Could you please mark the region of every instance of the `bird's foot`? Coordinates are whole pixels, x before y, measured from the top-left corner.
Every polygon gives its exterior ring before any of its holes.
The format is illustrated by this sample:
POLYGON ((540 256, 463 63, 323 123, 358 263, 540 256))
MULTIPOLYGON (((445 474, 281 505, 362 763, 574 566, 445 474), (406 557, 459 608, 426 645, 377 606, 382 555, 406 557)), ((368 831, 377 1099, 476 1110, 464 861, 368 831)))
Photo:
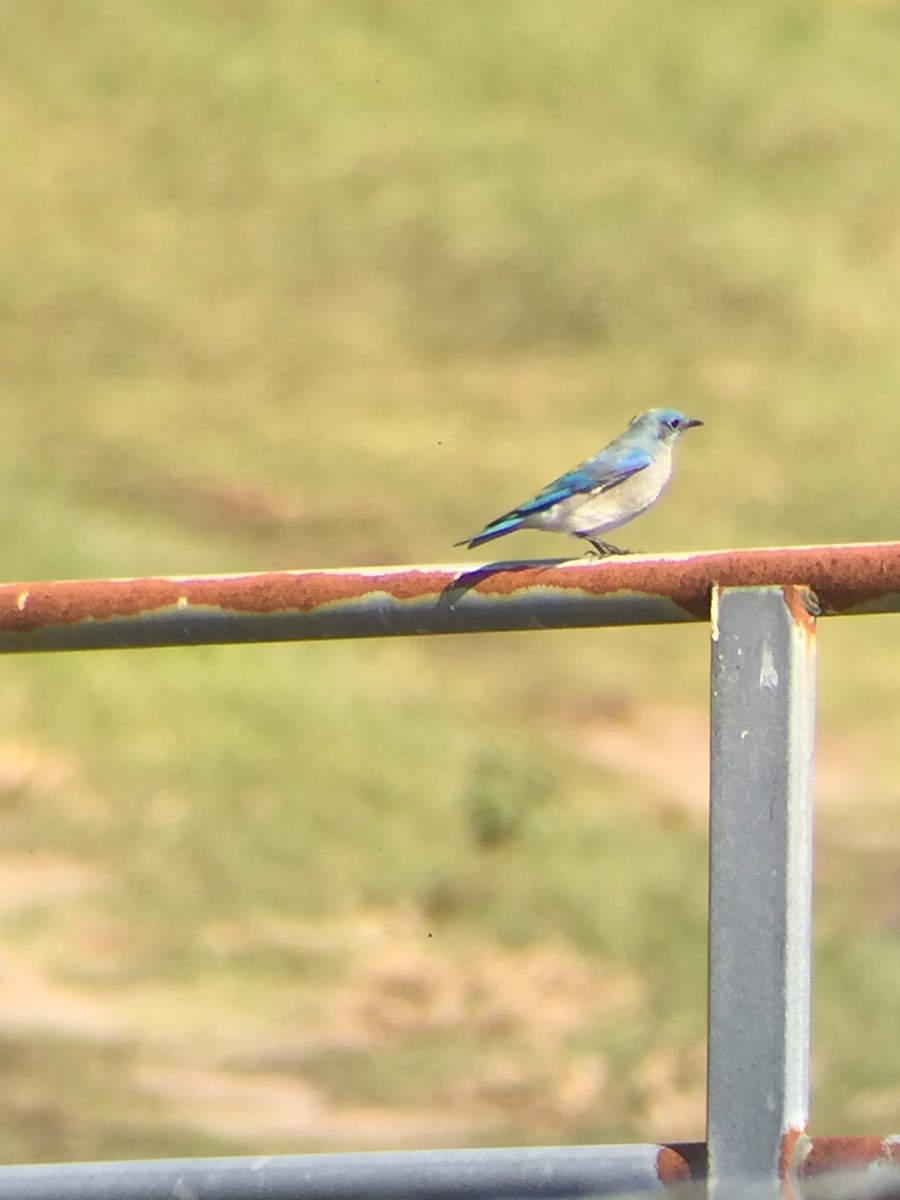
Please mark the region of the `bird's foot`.
POLYGON ((585 553, 587 557, 600 559, 611 556, 622 555, 627 555, 631 551, 616 546, 612 544, 598 539, 586 538, 592 548, 585 553))

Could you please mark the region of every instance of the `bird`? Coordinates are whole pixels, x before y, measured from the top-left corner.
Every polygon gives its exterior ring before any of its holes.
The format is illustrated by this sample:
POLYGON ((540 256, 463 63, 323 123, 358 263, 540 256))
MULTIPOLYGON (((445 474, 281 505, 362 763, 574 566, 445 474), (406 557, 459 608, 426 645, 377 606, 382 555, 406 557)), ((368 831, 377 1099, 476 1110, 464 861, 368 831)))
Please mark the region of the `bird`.
POLYGON ((705 424, 672 408, 656 407, 636 415, 624 431, 595 455, 552 481, 532 498, 491 521, 478 533, 454 544, 473 548, 521 529, 533 529, 568 534, 587 541, 599 557, 630 553, 597 536, 635 518, 657 501, 672 477, 672 447, 684 431, 705 424))

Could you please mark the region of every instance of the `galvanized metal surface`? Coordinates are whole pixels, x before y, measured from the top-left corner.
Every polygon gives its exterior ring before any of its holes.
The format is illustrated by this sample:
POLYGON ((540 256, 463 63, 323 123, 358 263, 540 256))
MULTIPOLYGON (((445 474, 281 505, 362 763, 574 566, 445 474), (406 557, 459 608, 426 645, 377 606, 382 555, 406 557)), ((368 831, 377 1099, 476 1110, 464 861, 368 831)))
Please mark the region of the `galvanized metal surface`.
POLYGON ((481 565, 282 572, 233 576, 44 582, 0 585, 0 652, 141 647, 667 623, 708 620, 712 586, 808 585, 825 614, 900 611, 900 543, 831 547, 784 548, 566 562, 512 560, 481 565))
MULTIPOLYGON (((0 1167, 0 1195, 5 1200, 324 1200, 541 1200, 594 1197, 657 1195, 672 1188, 679 1200, 707 1200, 704 1143, 672 1145, 635 1145, 360 1153, 238 1158, 133 1161, 0 1167)), ((804 1162, 796 1164, 784 1181, 784 1195, 806 1200, 884 1200, 900 1198, 900 1158, 896 1138, 811 1138, 804 1162)), ((762 1200, 772 1189, 744 1179, 718 1189, 731 1200, 762 1200)))
POLYGON ((264 1197, 268 1200, 551 1200, 663 1191, 667 1184, 688 1182, 698 1146, 625 1145, 589 1147, 536 1147, 518 1149, 359 1153, 276 1157, 70 1164, 0 1168, 0 1196, 7 1200, 227 1200, 264 1197))
POLYGON ((812 857, 812 775, 815 717, 815 627, 807 594, 800 588, 714 589, 712 627, 708 1097, 708 1144, 711 1200, 730 1194, 736 1180, 768 1181, 774 1198, 805 1133, 808 1115, 812 857))

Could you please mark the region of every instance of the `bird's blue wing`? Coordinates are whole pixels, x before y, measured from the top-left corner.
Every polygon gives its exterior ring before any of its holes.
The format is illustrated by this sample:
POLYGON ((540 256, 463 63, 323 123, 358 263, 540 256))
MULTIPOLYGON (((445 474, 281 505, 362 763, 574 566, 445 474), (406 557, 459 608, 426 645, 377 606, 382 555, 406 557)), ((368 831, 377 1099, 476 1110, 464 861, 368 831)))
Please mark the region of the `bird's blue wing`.
POLYGON ((548 508, 576 494, 595 491, 608 491, 651 464, 653 456, 646 450, 635 448, 623 452, 619 451, 614 454, 604 452, 574 468, 549 484, 530 500, 519 506, 514 512, 523 518, 548 508))
POLYGON ((602 452, 554 480, 528 501, 488 523, 480 533, 457 544, 466 544, 471 548, 518 530, 528 518, 576 494, 610 490, 650 465, 653 459, 649 451, 637 448, 621 449, 612 444, 602 452))

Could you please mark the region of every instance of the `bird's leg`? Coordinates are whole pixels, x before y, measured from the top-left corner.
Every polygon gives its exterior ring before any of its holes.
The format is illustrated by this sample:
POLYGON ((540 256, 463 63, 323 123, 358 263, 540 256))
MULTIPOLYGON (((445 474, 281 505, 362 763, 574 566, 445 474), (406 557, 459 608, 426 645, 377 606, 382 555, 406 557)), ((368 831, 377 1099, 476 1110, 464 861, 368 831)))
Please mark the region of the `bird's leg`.
POLYGON ((577 535, 584 538, 593 547, 593 551, 587 551, 592 558, 595 553, 598 558, 602 558, 614 555, 628 555, 630 551, 623 549, 612 544, 601 540, 592 538, 587 535, 577 535))

